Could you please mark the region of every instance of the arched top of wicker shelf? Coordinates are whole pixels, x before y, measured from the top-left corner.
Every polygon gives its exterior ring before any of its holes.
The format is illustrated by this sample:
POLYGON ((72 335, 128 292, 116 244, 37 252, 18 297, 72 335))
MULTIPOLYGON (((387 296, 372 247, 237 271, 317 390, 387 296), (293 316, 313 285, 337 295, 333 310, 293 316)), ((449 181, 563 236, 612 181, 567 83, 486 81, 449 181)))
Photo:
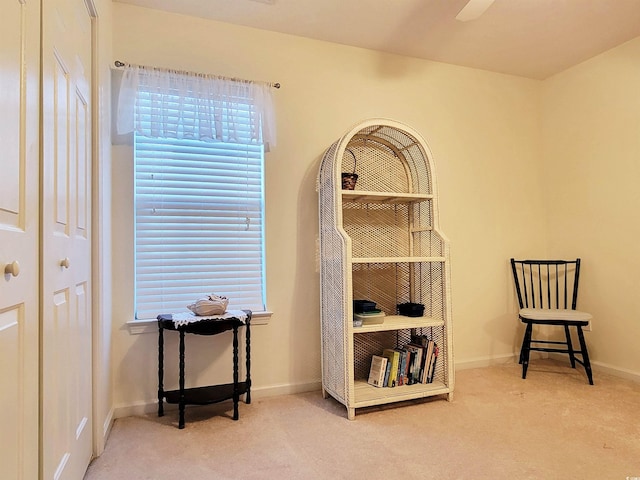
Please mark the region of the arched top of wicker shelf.
POLYGON ((340 171, 333 172, 339 178, 343 172, 350 173, 355 171, 358 177, 355 189, 376 192, 384 192, 434 194, 435 190, 432 159, 430 151, 426 143, 418 133, 404 124, 388 119, 373 119, 362 122, 354 127, 335 143, 332 150, 339 161, 333 163, 340 171))

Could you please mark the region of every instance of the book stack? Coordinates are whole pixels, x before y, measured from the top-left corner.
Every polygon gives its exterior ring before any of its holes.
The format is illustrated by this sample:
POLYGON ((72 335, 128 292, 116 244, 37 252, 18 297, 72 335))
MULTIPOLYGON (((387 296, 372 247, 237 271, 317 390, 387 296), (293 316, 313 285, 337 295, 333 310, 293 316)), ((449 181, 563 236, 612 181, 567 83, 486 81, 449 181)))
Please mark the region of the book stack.
POLYGON ((353 322, 354 327, 359 327, 369 325, 382 324, 384 321, 385 313, 376 307, 376 303, 370 300, 353 300, 353 309, 354 313, 353 322))
POLYGON ((371 365, 368 383, 377 387, 392 387, 406 385, 432 383, 439 351, 438 345, 431 339, 424 335, 412 337, 411 341, 402 348, 390 348, 384 349, 381 355, 373 355, 371 365))
POLYGON ((382 324, 384 321, 385 313, 377 309, 376 311, 357 313, 354 314, 354 326, 359 325, 359 326, 366 325, 382 324))

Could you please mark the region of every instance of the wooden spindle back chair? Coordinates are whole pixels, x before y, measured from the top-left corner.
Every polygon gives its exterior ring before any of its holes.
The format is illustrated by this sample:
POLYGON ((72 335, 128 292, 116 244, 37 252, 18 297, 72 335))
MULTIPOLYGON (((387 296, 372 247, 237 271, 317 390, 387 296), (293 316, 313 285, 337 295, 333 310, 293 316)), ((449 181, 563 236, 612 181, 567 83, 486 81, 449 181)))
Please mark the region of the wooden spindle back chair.
POLYGON ((583 328, 588 326, 592 318, 591 314, 576 309, 580 274, 580 259, 572 260, 516 260, 512 258, 511 263, 517 296, 519 303, 519 318, 526 326, 521 349, 519 362, 522 366, 522 379, 526 378, 531 351, 551 352, 568 354, 573 369, 578 362, 584 367, 590 384, 593 385, 592 371, 586 343, 584 337, 583 328), (532 338, 534 325, 550 325, 563 327, 566 341, 553 341, 532 338), (574 350, 571 338, 570 327, 575 327, 580 345, 580 350, 574 350))

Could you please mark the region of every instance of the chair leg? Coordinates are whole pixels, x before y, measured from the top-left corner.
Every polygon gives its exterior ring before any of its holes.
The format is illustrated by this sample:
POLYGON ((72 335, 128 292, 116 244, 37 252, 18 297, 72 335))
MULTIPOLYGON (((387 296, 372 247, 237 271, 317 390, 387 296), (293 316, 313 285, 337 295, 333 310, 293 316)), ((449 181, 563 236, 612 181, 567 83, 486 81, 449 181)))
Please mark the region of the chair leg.
POLYGON ((532 324, 527 322, 527 326, 525 332, 521 351, 520 362, 522 365, 522 378, 526 380, 526 376, 529 362, 530 352, 530 348, 532 336, 532 324))
POLYGON ((577 325, 578 338, 579 338, 583 360, 584 367, 587 374, 590 385, 593 385, 592 369, 591 368, 588 352, 582 328, 583 326, 577 325))
POLYGON ((568 325, 564 325, 567 346, 568 352, 570 358, 571 366, 572 368, 576 368, 576 364, 574 352, 572 345, 571 337, 569 327, 568 325))
POLYGON ((519 364, 522 364, 524 360, 524 352, 526 340, 526 328, 525 330, 525 334, 524 334, 521 346, 520 354, 519 359, 519 364))
POLYGON ((527 328, 525 328, 525 332, 523 336, 523 340, 521 346, 520 354, 519 359, 519 364, 522 364, 524 360, 525 350, 525 345, 527 345, 526 338, 527 340, 527 329, 530 324, 527 323, 527 328))

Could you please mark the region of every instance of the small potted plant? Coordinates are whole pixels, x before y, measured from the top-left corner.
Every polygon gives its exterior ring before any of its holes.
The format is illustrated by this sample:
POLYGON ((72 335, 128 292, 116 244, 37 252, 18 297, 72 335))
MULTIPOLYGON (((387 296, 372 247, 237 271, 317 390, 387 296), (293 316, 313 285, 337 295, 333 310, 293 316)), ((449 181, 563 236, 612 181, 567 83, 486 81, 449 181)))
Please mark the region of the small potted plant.
POLYGON ((358 176, 355 172, 356 172, 356 166, 357 162, 355 154, 351 150, 347 148, 345 152, 349 152, 353 156, 354 164, 353 168, 353 172, 342 172, 342 189, 349 190, 354 190, 357 182, 358 176))

